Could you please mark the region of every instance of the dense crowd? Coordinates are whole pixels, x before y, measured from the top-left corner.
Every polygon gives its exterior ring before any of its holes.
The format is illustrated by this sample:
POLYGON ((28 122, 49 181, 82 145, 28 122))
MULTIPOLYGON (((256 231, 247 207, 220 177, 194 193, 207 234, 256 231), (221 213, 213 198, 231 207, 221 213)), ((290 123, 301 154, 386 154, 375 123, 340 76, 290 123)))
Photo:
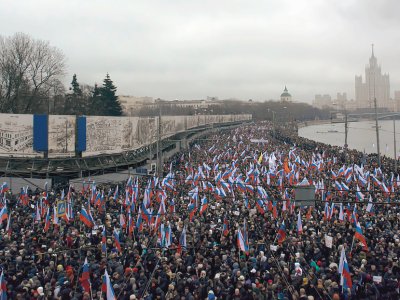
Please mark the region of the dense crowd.
POLYGON ((400 239, 399 178, 393 168, 393 161, 384 157, 380 168, 377 164, 376 157, 319 143, 298 137, 292 129, 281 126, 272 137, 271 124, 267 122, 242 126, 230 131, 223 131, 193 143, 189 149, 177 154, 164 164, 163 176, 159 178, 147 176, 135 177, 117 185, 99 185, 87 179, 81 190, 71 186, 45 191, 22 190, 21 194, 12 196, 3 186, 1 207, 0 258, 1 277, 0 299, 118 299, 377 299, 399 299, 400 275, 399 263, 400 239), (295 186, 315 185, 316 206, 298 207, 295 202, 295 186), (66 205, 65 215, 56 209, 62 200, 66 205))

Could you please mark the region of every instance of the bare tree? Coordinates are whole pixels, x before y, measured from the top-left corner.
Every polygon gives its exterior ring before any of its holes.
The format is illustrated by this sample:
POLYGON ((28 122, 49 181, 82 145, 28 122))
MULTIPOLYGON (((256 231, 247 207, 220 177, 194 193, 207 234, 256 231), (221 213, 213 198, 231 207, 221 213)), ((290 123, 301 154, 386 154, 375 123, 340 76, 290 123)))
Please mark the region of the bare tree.
POLYGON ((65 56, 60 50, 51 46, 48 41, 36 40, 23 33, 17 33, 10 37, 0 37, 0 109, 2 112, 19 113, 28 113, 35 112, 40 108, 46 111, 48 106, 48 99, 51 95, 55 85, 59 85, 60 79, 65 74, 65 56))

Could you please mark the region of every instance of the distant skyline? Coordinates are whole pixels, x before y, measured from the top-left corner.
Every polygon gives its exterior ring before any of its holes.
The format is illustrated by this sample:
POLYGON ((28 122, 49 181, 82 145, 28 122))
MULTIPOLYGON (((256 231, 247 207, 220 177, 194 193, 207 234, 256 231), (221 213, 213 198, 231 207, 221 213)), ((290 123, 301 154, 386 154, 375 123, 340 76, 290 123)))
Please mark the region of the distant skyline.
POLYGON ((64 80, 67 89, 75 72, 81 84, 101 83, 108 71, 117 88, 118 95, 148 96, 170 100, 177 99, 199 99, 211 96, 259 101, 278 99, 286 85, 294 100, 311 103, 315 94, 330 94, 334 99, 337 92, 346 92, 349 99, 354 99, 354 76, 363 74, 371 52, 371 43, 375 45, 375 53, 384 73, 390 73, 391 99, 395 90, 400 90, 400 30, 400 0, 339 0, 335 1, 317 0, 261 0, 257 1, 231 0, 168 0, 141 1, 121 0, 112 1, 96 0, 34 0, 2 0, 0 4, 0 27, 2 36, 9 36, 21 31, 37 39, 46 40, 64 52, 67 59, 67 73, 64 80))

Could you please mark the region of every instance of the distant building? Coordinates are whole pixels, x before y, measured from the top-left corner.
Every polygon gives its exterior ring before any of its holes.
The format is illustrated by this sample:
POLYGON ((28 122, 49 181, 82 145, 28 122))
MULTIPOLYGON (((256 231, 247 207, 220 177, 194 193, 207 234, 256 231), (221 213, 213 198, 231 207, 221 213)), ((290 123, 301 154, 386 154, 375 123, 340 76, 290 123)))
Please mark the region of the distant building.
POLYGON ((394 91, 394 99, 395 107, 395 111, 399 112, 400 110, 400 90, 396 90, 398 91, 394 91))
POLYGON ((365 108, 374 107, 374 100, 376 97, 377 103, 377 107, 384 108, 388 108, 391 106, 389 102, 390 96, 390 87, 389 74, 382 74, 381 70, 381 66, 377 64, 377 59, 374 55, 374 50, 372 44, 372 52, 371 56, 369 60, 369 64, 365 68, 365 82, 363 82, 362 75, 358 76, 355 76, 355 99, 357 103, 358 108, 365 108))
POLYGON ((321 109, 334 106, 332 104, 332 99, 330 95, 328 94, 320 95, 322 94, 316 94, 313 103, 314 108, 315 107, 321 109))
POLYGON ((172 109, 175 107, 178 108, 192 108, 195 112, 202 113, 207 111, 210 113, 210 107, 221 106, 224 102, 216 97, 207 97, 207 99, 195 100, 173 100, 171 101, 159 99, 154 99, 151 97, 120 96, 118 98, 123 110, 123 115, 137 115, 143 108, 152 109, 157 108, 160 103, 164 107, 168 107, 172 109))
POLYGON ((357 107, 356 103, 353 99, 349 100, 347 98, 347 93, 343 92, 343 93, 338 92, 336 95, 336 99, 332 99, 332 97, 328 94, 317 94, 314 99, 312 105, 317 108, 322 109, 342 110, 353 111, 357 109, 357 107))
POLYGON ((336 98, 338 102, 346 102, 347 100, 347 94, 345 92, 341 93, 338 92, 337 94, 337 98, 336 98))
POLYGON ((118 99, 121 105, 124 114, 127 115, 131 115, 138 111, 144 106, 156 106, 155 101, 152 97, 146 97, 148 96, 143 97, 139 97, 123 95, 122 96, 118 96, 118 99))
POLYGON ((288 91, 286 85, 284 91, 281 95, 281 102, 292 102, 292 97, 290 93, 288 91))

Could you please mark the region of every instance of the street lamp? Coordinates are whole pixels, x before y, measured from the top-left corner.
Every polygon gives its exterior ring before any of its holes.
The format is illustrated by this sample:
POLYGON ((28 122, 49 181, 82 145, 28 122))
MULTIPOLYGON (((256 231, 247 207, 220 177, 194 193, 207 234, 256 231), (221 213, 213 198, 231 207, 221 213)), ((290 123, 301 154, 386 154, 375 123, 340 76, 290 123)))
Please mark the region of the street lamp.
POLYGON ((268 109, 268 112, 272 112, 272 116, 273 130, 273 138, 275 138, 275 116, 276 112, 274 110, 268 109))
MULTIPOLYGON (((375 119, 376 134, 377 152, 377 158, 379 168, 381 166, 380 151, 379 133, 378 121, 377 106, 377 100, 375 96, 374 97, 374 101, 375 119)), ((375 93, 375 85, 374 87, 374 95, 375 93)))

